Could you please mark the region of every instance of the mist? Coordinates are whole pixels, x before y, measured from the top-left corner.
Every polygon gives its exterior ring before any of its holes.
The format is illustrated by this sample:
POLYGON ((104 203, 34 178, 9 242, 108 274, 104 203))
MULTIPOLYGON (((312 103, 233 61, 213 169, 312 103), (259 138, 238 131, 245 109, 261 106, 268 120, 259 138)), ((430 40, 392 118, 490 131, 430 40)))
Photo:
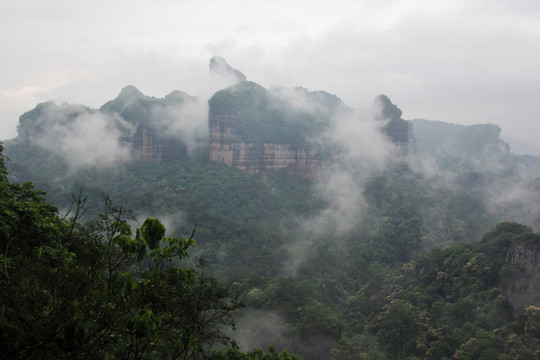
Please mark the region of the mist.
POLYGON ((65 104, 58 106, 51 102, 42 105, 43 107, 40 116, 31 126, 38 130, 30 130, 29 135, 36 145, 40 146, 65 159, 71 169, 77 169, 91 166, 102 167, 109 167, 130 158, 130 146, 122 140, 133 132, 133 126, 119 117, 114 115, 101 113, 77 106, 72 106, 65 104))
POLYGON ((327 359, 328 353, 335 341, 324 335, 320 334, 300 338, 296 332, 295 325, 288 322, 286 318, 276 311, 263 310, 248 308, 239 313, 235 320, 236 320, 238 330, 231 334, 243 350, 262 349, 272 346, 279 351, 286 350, 294 353, 307 359, 320 360, 327 359))
MULTIPOLYGON (((332 149, 331 160, 317 172, 313 191, 314 195, 322 200, 325 205, 314 217, 296 219, 299 232, 294 242, 286 245, 289 256, 284 262, 284 270, 285 274, 294 276, 307 259, 309 249, 323 239, 332 238, 339 246, 339 239, 350 232, 362 222, 367 202, 364 196, 365 185, 371 179, 385 170, 392 164, 402 160, 402 155, 396 146, 382 130, 388 122, 381 107, 376 101, 371 108, 364 110, 355 110, 343 108, 334 115, 328 129, 316 141, 324 144, 332 149)), ((309 109, 309 102, 302 99, 296 106, 303 109, 309 109)), ((292 103, 299 97, 290 98, 292 103)))
POLYGON ((188 151, 191 155, 198 149, 207 143, 208 133, 208 95, 204 94, 201 98, 188 98, 183 101, 181 105, 167 105, 163 107, 158 107, 152 110, 152 119, 154 119, 152 125, 158 129, 158 133, 170 138, 179 139, 182 143, 186 145, 188 151))
POLYGON ((540 231, 540 209, 538 205, 540 202, 540 169, 524 165, 521 165, 511 169, 511 176, 502 171, 495 174, 486 186, 485 199, 488 211, 500 220, 518 222, 530 226, 536 231, 540 231))
MULTIPOLYGON (((512 154, 505 143, 481 145, 478 154, 468 154, 458 144, 454 144, 445 140, 441 140, 439 149, 429 152, 423 151, 409 155, 409 164, 412 170, 421 175, 424 181, 431 183, 434 187, 450 191, 456 195, 462 193, 478 198, 484 207, 484 211, 494 220, 489 226, 494 226, 496 221, 513 221, 525 224, 538 230, 540 225, 540 212, 537 205, 540 198, 538 183, 540 176, 539 162, 533 157, 512 154)), ((426 216, 430 211, 437 214, 441 212, 425 208, 426 216)), ((441 208, 446 205, 440 204, 441 208)))
POLYGON ((293 327, 289 325, 284 317, 273 311, 252 309, 246 309, 239 314, 235 319, 237 324, 238 330, 231 334, 242 348, 248 350, 259 348, 265 348, 270 344, 283 348, 290 346, 290 341, 293 334, 293 327))

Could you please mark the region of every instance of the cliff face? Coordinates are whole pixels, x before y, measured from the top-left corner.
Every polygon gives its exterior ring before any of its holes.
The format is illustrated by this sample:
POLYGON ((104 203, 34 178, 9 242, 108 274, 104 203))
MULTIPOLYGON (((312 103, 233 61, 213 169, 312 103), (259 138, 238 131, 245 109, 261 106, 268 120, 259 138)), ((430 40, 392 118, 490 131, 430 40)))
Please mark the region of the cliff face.
MULTIPOLYGON (((264 175, 287 167, 290 172, 300 174, 305 177, 311 177, 317 169, 323 165, 323 160, 320 155, 320 148, 311 139, 319 133, 329 124, 330 114, 320 109, 309 106, 309 110, 296 108, 288 102, 289 95, 287 99, 274 94, 254 83, 244 82, 229 88, 218 92, 209 100, 209 153, 210 161, 220 161, 249 173, 264 175)), ((303 89, 296 89, 294 96, 301 96, 307 101, 310 96, 333 98, 331 94, 310 93, 303 89)))
POLYGON ((174 122, 180 120, 182 105, 195 103, 195 98, 177 90, 162 98, 157 98, 146 96, 133 86, 125 86, 117 98, 108 102, 98 110, 105 114, 119 117, 131 126, 134 130, 131 135, 122 140, 129 144, 132 159, 144 161, 160 162, 169 158, 186 154, 186 146, 173 134, 169 131, 174 122))
POLYGON ((32 110, 27 112, 20 117, 18 129, 18 140, 32 146, 40 146, 57 153, 72 150, 81 151, 86 143, 95 144, 97 153, 104 157, 125 160, 135 160, 159 162, 184 156, 187 152, 187 145, 182 141, 181 130, 174 127, 176 122, 186 121, 182 106, 193 107, 196 99, 180 91, 175 91, 163 98, 155 98, 146 96, 132 86, 126 86, 120 93, 117 98, 106 103, 99 109, 93 109, 85 106, 65 104, 57 105, 53 101, 39 104, 32 110))
POLYGON ((529 263, 535 265, 540 265, 540 244, 536 243, 522 242, 516 242, 510 246, 506 258, 506 263, 513 263, 521 261, 529 263))
POLYGON ((157 140, 155 135, 152 130, 144 126, 140 126, 137 130, 134 137, 132 152, 133 159, 144 161, 148 161, 161 162, 163 155, 163 143, 157 140))
POLYGON ((210 161, 219 161, 252 174, 266 174, 284 168, 288 168, 293 172, 307 176, 315 169, 322 165, 322 161, 318 156, 318 150, 307 144, 300 144, 269 142, 243 142, 237 140, 234 126, 237 121, 237 116, 225 113, 211 113, 209 119, 210 128, 209 139, 210 161))
POLYGON ((131 150, 131 159, 135 160, 155 162, 159 162, 183 158, 187 156, 187 146, 180 139, 162 134, 161 134, 153 128, 145 125, 139 125, 131 138, 127 139, 127 142, 131 150))
POLYGON ((409 126, 407 122, 401 118, 403 112, 385 95, 380 95, 375 98, 374 104, 371 106, 374 110, 375 119, 380 121, 387 122, 385 126, 381 129, 395 145, 401 149, 403 155, 407 155, 409 143, 409 126))
MULTIPOLYGON (((339 148, 339 144, 332 143, 326 131, 330 129, 333 116, 346 108, 339 98, 334 95, 323 92, 310 92, 303 88, 287 89, 276 88, 269 91, 254 83, 242 82, 216 93, 209 101, 209 139, 210 161, 219 161, 253 174, 265 174, 285 168, 309 178, 331 158, 321 154, 329 154, 331 148, 339 148)), ((381 124, 380 131, 401 150, 402 155, 406 155, 409 141, 409 124, 401 118, 401 111, 386 96, 382 95, 375 99, 374 113, 381 124)), ((401 165, 405 158, 401 156, 395 163, 401 165)))

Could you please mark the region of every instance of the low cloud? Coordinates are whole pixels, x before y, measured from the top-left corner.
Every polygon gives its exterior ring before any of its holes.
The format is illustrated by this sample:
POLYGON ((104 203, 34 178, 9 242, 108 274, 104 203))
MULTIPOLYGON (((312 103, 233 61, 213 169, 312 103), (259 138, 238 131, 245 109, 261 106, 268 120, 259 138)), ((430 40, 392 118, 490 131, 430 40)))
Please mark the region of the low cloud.
POLYGON ((232 335, 241 347, 246 350, 251 350, 257 348, 265 348, 271 345, 282 347, 288 344, 293 332, 291 327, 283 317, 276 312, 251 309, 245 309, 236 320, 238 330, 232 335))
POLYGON ((67 105, 58 106, 49 102, 37 122, 41 132, 36 133, 35 138, 36 144, 54 153, 63 157, 71 168, 79 168, 91 166, 108 167, 130 157, 130 149, 127 143, 122 140, 133 131, 132 126, 117 116, 87 110, 80 107, 67 105))
POLYGON ((177 138, 185 144, 189 152, 192 153, 201 145, 207 143, 208 135, 208 102, 206 96, 201 99, 197 98, 188 98, 180 105, 171 105, 155 109, 152 114, 155 121, 153 125, 157 127, 162 135, 177 138))
POLYGON ((285 272, 293 276, 306 260, 307 250, 321 239, 331 236, 339 237, 345 235, 355 228, 362 220, 364 210, 367 204, 364 195, 365 185, 369 179, 382 171, 399 156, 396 147, 381 130, 386 121, 376 120, 381 118, 380 109, 374 108, 373 110, 361 111, 344 110, 335 116, 328 131, 324 135, 322 141, 329 145, 332 150, 332 162, 319 172, 315 185, 314 191, 327 205, 315 216, 308 218, 298 219, 300 232, 297 241, 287 246, 289 257, 285 262, 287 266, 285 272))
POLYGON ((488 212, 493 215, 499 221, 512 221, 521 223, 532 227, 536 231, 540 231, 540 210, 538 206, 540 202, 540 169, 533 166, 520 165, 513 169, 511 176, 506 175, 502 172, 497 173, 486 185, 484 199, 488 212))

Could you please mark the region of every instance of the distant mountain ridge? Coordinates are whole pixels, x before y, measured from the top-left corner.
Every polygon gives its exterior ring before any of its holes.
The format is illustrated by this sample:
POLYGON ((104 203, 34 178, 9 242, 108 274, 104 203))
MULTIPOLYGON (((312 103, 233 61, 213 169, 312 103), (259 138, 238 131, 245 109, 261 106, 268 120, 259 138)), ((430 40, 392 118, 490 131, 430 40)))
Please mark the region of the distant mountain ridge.
MULTIPOLYGON (((95 109, 80 105, 56 104, 52 102, 42 103, 20 117, 17 140, 31 144, 43 144, 39 139, 50 135, 53 129, 69 128, 80 122, 84 116, 86 122, 96 121, 96 117, 106 118, 108 133, 116 136, 122 148, 122 153, 115 156, 122 159, 159 162, 187 156, 191 141, 207 149, 209 161, 220 161, 253 174, 265 174, 285 168, 308 176, 328 159, 329 148, 321 142, 321 136, 330 126, 335 117, 353 111, 335 95, 322 91, 312 91, 299 87, 290 89, 277 87, 267 89, 253 82, 247 81, 245 75, 232 67, 223 58, 213 57, 210 61, 210 72, 214 76, 227 78, 234 84, 215 93, 208 102, 208 113, 200 112, 197 119, 185 109, 204 108, 200 100, 184 92, 177 90, 161 98, 147 96, 131 85, 124 87, 116 98, 95 109), (196 122, 199 126, 195 132, 192 128, 196 122)), ((406 155, 409 151, 435 154, 457 148, 466 155, 506 157, 511 152, 508 144, 500 139, 500 128, 492 124, 466 126, 419 119, 408 121, 401 119, 402 112, 386 95, 378 95, 373 105, 376 120, 381 121, 381 131, 406 155)))
POLYGON ((504 153, 509 153, 510 149, 508 144, 500 139, 501 130, 499 126, 493 124, 461 125, 421 119, 411 119, 417 141, 418 150, 427 152, 440 151, 449 147, 459 148, 470 154, 477 154, 486 146, 490 146, 496 148, 504 153), (473 145, 478 143, 478 146, 473 145))

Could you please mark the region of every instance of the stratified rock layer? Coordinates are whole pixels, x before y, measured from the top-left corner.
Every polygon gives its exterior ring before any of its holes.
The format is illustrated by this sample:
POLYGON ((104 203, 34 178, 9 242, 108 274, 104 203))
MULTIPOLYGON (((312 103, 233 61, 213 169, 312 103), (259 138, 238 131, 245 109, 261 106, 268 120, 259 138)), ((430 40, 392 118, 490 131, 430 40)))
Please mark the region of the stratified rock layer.
POLYGON ((238 141, 235 135, 235 128, 237 116, 226 113, 211 113, 209 119, 209 131, 210 161, 219 161, 252 174, 267 174, 285 168, 289 168, 291 172, 297 173, 309 177, 314 170, 321 167, 322 161, 318 156, 318 150, 307 144, 301 144, 266 142, 246 142, 238 141))
POLYGON ((148 161, 160 162, 162 160, 163 152, 163 143, 157 140, 156 137, 150 129, 141 125, 137 130, 134 137, 132 154, 133 158, 137 160, 148 161))
POLYGON ((540 265, 540 244, 529 243, 525 242, 517 242, 511 245, 507 253, 506 259, 506 263, 524 262, 536 265, 540 265))

